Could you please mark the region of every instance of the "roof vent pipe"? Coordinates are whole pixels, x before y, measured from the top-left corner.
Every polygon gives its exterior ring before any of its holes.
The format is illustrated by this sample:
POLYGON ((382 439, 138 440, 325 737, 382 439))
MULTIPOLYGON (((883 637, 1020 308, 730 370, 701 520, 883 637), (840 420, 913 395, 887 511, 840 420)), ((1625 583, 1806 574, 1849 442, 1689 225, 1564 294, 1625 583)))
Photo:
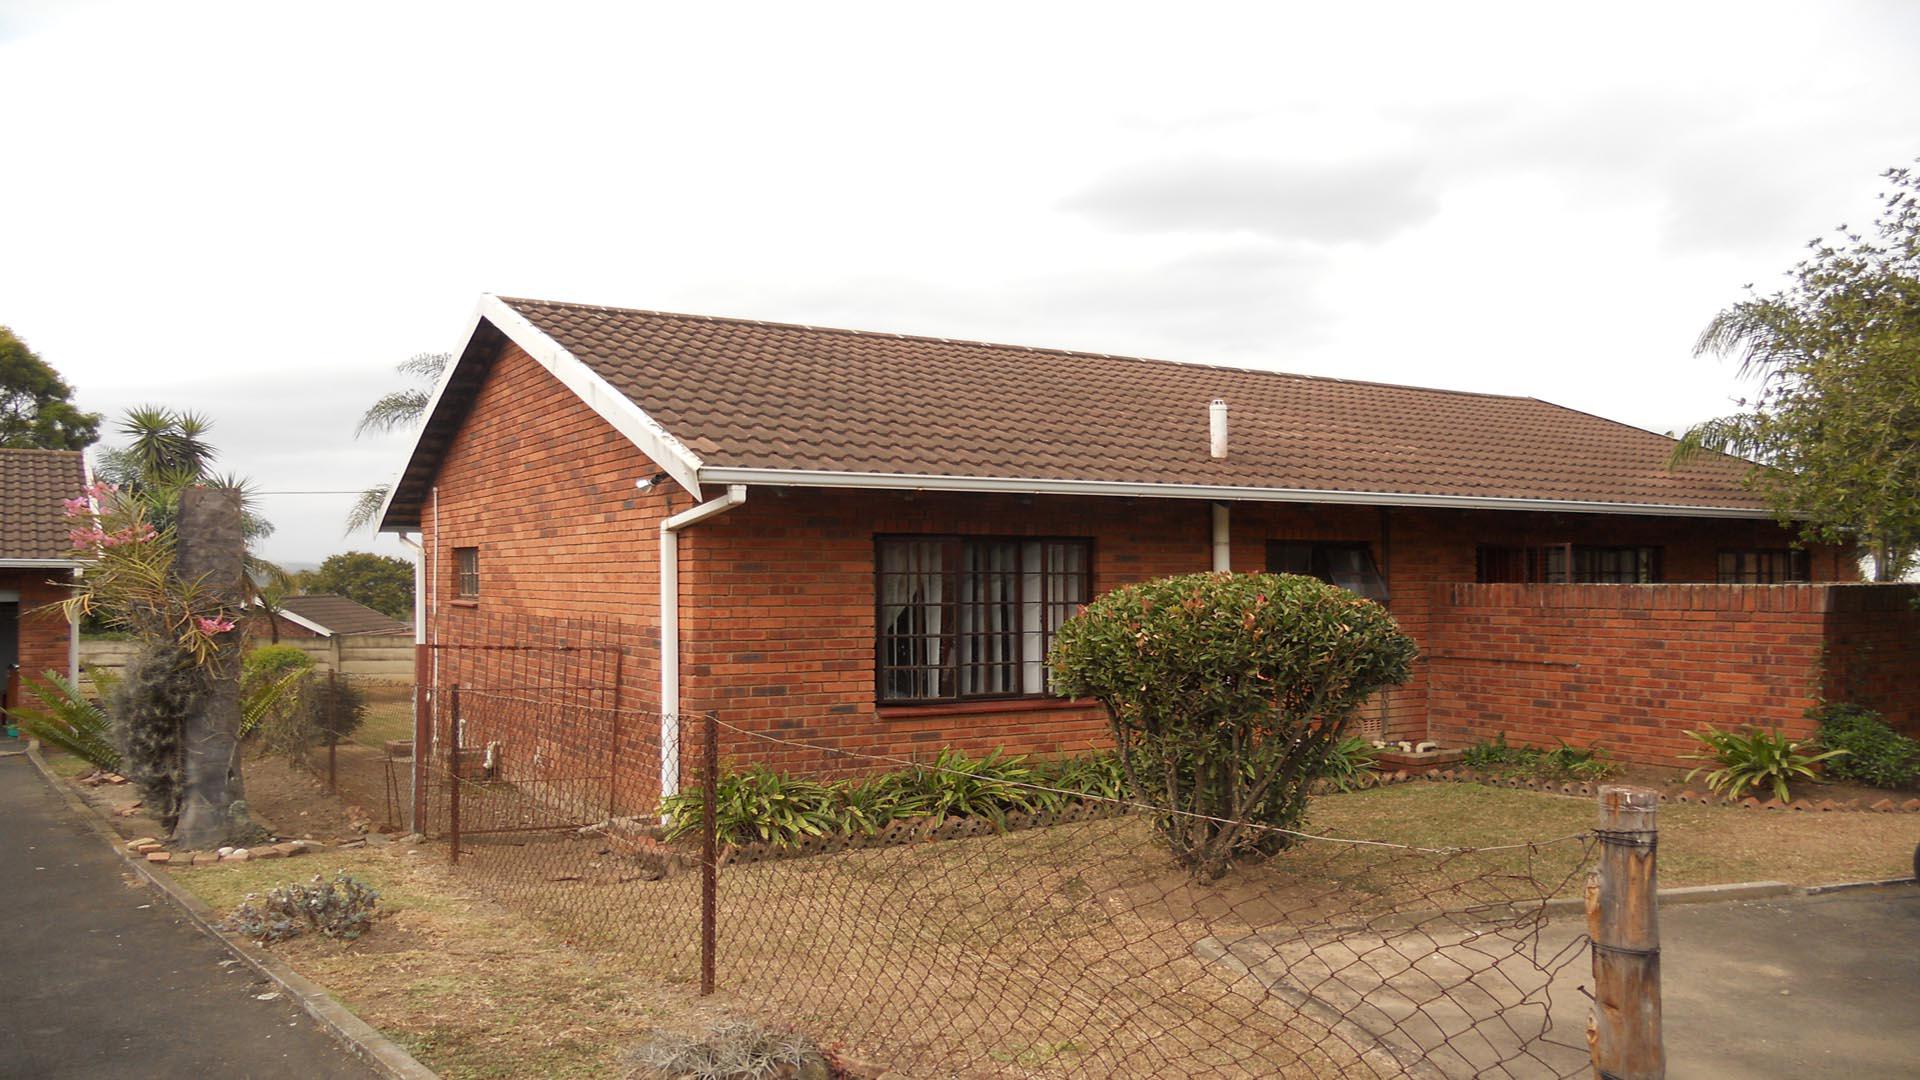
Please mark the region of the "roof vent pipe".
POLYGON ((1227 456, 1228 442, 1228 408, 1225 400, 1216 398, 1210 403, 1209 410, 1210 452, 1212 459, 1223 459, 1227 456))

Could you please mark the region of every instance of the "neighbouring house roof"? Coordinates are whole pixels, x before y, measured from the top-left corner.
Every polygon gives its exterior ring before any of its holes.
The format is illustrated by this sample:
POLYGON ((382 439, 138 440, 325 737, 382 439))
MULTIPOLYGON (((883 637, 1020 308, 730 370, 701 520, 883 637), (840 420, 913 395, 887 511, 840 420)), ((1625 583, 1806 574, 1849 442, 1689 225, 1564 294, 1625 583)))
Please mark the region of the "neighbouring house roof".
POLYGON ((81 496, 88 480, 81 451, 25 449, 0 449, 0 566, 79 566, 69 537, 74 525, 64 514, 63 501, 81 496))
POLYGON ((510 339, 569 386, 684 485, 751 483, 1164 495, 1168 496, 1766 516, 1765 501, 1742 485, 1751 463, 1711 454, 1669 471, 1672 439, 1536 399, 1077 352, 521 299, 484 297, 460 358, 443 379, 414 450, 382 516, 386 529, 415 527, 438 462, 501 344, 510 339), (1229 406, 1230 450, 1223 460, 1209 455, 1208 404, 1218 397, 1229 406))
POLYGON ((412 632, 409 625, 342 595, 332 594, 310 594, 287 598, 278 606, 278 613, 290 621, 324 636, 366 634, 406 634, 412 632))

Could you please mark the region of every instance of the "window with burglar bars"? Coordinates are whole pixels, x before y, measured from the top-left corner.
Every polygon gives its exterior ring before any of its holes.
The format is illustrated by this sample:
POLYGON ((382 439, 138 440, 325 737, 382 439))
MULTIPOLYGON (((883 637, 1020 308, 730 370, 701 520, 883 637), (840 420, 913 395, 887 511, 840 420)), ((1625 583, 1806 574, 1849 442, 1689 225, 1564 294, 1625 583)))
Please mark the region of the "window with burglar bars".
POLYGON ((1047 655, 1054 632, 1091 598, 1091 540, 1081 539, 1036 539, 914 536, 876 539, 877 693, 881 702, 900 703, 1043 696, 1048 693, 1047 655))
POLYGON ((1568 583, 1635 584, 1656 583, 1661 580, 1661 548, 1645 546, 1601 546, 1557 544, 1525 547, 1483 545, 1478 548, 1478 580, 1482 583, 1568 583))
POLYGON ((1811 581, 1808 551, 1782 548, 1750 550, 1721 550, 1718 555, 1718 582, 1722 584, 1776 584, 1811 581))
POLYGON ((477 599, 479 595, 479 551, 477 547, 454 547, 456 596, 462 599, 477 599))

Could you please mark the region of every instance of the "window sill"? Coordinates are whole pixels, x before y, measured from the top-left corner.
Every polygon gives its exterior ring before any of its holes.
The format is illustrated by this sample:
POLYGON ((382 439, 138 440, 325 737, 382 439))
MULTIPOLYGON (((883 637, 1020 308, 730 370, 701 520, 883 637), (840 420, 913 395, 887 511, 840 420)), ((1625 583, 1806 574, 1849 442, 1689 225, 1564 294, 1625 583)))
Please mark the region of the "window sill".
POLYGON ((479 605, 479 600, 470 598, 457 598, 449 601, 450 606, 465 608, 477 608, 479 605))
POLYGON ((1077 710, 1098 707, 1098 702, 1092 699, 1045 698, 982 699, 916 704, 878 705, 875 710, 876 717, 883 720, 908 720, 957 716, 1043 711, 1077 710))

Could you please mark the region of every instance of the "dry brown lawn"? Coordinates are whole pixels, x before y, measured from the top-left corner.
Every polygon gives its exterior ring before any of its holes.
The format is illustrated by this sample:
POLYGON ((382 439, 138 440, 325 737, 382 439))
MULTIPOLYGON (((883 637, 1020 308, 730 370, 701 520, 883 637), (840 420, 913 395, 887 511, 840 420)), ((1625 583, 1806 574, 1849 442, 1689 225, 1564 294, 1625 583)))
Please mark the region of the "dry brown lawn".
MULTIPOLYGON (((1316 800, 1310 829, 1329 836, 1471 852, 1419 851, 1312 841, 1213 886, 1195 886, 1168 866, 1142 817, 1096 820, 979 838, 868 849, 724 868, 720 881, 718 997, 698 1000, 698 875, 654 879, 607 840, 541 833, 472 838, 458 869, 447 869, 441 845, 187 871, 180 878, 220 909, 273 882, 345 865, 381 889, 390 914, 358 945, 301 941, 278 947, 286 958, 449 1077, 606 1075, 624 1048, 656 1026, 687 1030, 725 1009, 796 1027, 841 1052, 931 1076, 980 1069, 1011 1076, 1376 1075, 1344 1038, 1253 981, 1201 960, 1206 943, 1267 936, 1330 943, 1385 925, 1410 938, 1439 940, 1469 924, 1522 953, 1534 926, 1505 902, 1576 893, 1587 856, 1593 802, 1472 784, 1412 784, 1316 800)), ((1899 815, 1780 813, 1670 805, 1661 809, 1661 879, 1666 886, 1771 878, 1801 884, 1897 876, 1911 858, 1915 819, 1899 815)))

